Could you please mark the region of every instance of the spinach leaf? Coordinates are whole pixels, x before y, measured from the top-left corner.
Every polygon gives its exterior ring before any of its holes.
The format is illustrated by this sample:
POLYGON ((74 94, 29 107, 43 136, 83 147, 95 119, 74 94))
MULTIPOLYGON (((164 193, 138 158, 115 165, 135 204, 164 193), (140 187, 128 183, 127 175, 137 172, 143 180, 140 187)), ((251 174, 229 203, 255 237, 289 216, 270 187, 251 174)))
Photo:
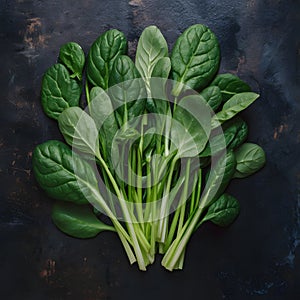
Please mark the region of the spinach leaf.
POLYGON ((99 158, 100 157, 99 146, 98 131, 95 124, 94 120, 84 111, 78 107, 72 107, 67 109, 59 115, 58 122, 59 128, 65 139, 68 144, 73 147, 84 153, 91 154, 99 158))
POLYGON ((64 111, 67 107, 78 106, 81 94, 81 88, 79 84, 75 80, 70 78, 70 75, 66 67, 61 64, 55 64, 47 70, 43 77, 42 85, 41 98, 42 106, 44 111, 46 115, 53 119, 57 119, 60 113, 64 111))
POLYGON ((142 114, 145 108, 145 101, 146 95, 143 82, 142 80, 134 80, 140 78, 140 74, 132 61, 128 56, 122 55, 117 57, 113 65, 111 75, 109 82, 110 87, 109 93, 116 111, 116 117, 119 123, 120 128, 124 124, 126 124, 130 120, 142 114))
POLYGON ((181 157, 193 157, 198 155, 205 147, 207 143, 210 132, 210 119, 211 121, 210 113, 207 107, 206 101, 199 95, 190 95, 181 99, 180 104, 176 106, 176 109, 173 114, 173 120, 171 128, 171 138, 172 142, 178 151, 178 155, 181 157))
POLYGON ((228 145, 228 150, 233 150, 240 146, 246 139, 248 134, 248 126, 246 122, 241 118, 237 116, 232 119, 226 122, 225 122, 223 126, 225 131, 228 129, 226 128, 232 128, 232 127, 236 128, 236 132, 234 138, 228 145))
POLYGON ((192 89, 201 89, 208 85, 216 73, 219 67, 220 57, 219 45, 216 37, 210 29, 203 25, 199 24, 195 24, 186 29, 177 40, 173 48, 171 56, 172 72, 173 78, 176 82, 173 92, 174 96, 178 96, 182 90, 184 85, 188 86, 192 89))
POLYGON ((233 96, 233 95, 244 92, 250 92, 251 90, 250 86, 243 81, 238 77, 232 74, 228 73, 224 74, 220 74, 215 77, 211 84, 213 86, 217 86, 220 88, 222 96, 223 102, 225 102, 233 96))
POLYGON ((118 129, 117 119, 115 118, 114 109, 110 99, 106 92, 100 87, 93 87, 90 93, 90 100, 91 98, 90 107, 91 117, 93 118, 96 124, 97 129, 99 129, 100 140, 102 151, 101 151, 105 159, 107 160, 109 152, 110 154, 113 139, 118 129))
POLYGON ((216 111, 219 107, 222 102, 222 97, 220 89, 216 86, 209 86, 201 91, 200 94, 207 102, 210 106, 213 111, 216 111))
POLYGON ((214 128, 218 126, 228 120, 232 118, 237 114, 252 104, 259 96, 258 94, 251 92, 245 92, 234 95, 230 98, 223 106, 222 110, 215 115, 212 119, 212 127, 214 128))
POLYGON ((90 238, 94 237, 103 231, 115 231, 114 227, 105 224, 98 219, 93 212, 91 208, 87 205, 78 205, 71 203, 62 202, 58 201, 54 206, 52 212, 52 219, 55 225, 63 232, 73 237, 80 238, 90 238))
MULTIPOLYGON (((150 77, 154 77, 152 73, 156 65, 160 60, 168 55, 168 48, 167 43, 159 29, 155 26, 150 26, 145 28, 141 35, 137 46, 135 62, 136 67, 143 78, 147 83, 150 77)), ((167 62, 164 60, 160 62, 160 68, 167 62)))
POLYGON ((82 79, 82 74, 85 62, 85 56, 83 51, 80 45, 74 42, 70 42, 66 44, 65 44, 60 48, 59 57, 60 61, 71 71, 74 73, 71 76, 72 78, 77 77, 79 81, 80 80, 82 79))
POLYGON ((236 219, 239 214, 240 210, 240 205, 238 201, 233 196, 226 194, 221 195, 213 204, 209 206, 207 213, 204 218, 203 221, 210 221, 219 226, 225 227, 231 224, 236 219))
POLYGON ((243 178, 251 175, 256 172, 263 167, 266 161, 265 153, 263 149, 259 146, 255 144, 251 143, 245 143, 239 147, 235 152, 236 160, 237 160, 236 171, 234 175, 235 178, 243 178))
POLYGON ((37 146, 34 151, 32 160, 33 162, 33 170, 37 181, 43 190, 51 197, 58 200, 69 201, 79 204, 84 204, 88 203, 87 197, 93 194, 93 189, 97 189, 97 180, 94 171, 91 166, 62 142, 54 140, 50 140, 37 146))
POLYGON ((87 77, 89 81, 93 86, 97 86, 102 87, 105 91, 108 87, 108 83, 113 64, 116 58, 120 55, 125 53, 127 48, 127 42, 125 37, 123 33, 115 29, 107 31, 98 37, 91 47, 87 59, 87 77))
POLYGON ((230 151, 220 156, 215 165, 212 168, 205 186, 202 197, 200 201, 200 209, 205 208, 209 206, 213 203, 222 195, 233 176, 235 172, 236 166, 236 159, 234 153, 230 151))
POLYGON ((169 57, 164 57, 159 59, 154 67, 152 73, 152 77, 150 80, 150 94, 147 99, 146 108, 149 112, 158 114, 167 115, 170 110, 170 106, 168 101, 165 101, 168 99, 166 91, 166 86, 169 75, 171 68, 171 62, 169 57))

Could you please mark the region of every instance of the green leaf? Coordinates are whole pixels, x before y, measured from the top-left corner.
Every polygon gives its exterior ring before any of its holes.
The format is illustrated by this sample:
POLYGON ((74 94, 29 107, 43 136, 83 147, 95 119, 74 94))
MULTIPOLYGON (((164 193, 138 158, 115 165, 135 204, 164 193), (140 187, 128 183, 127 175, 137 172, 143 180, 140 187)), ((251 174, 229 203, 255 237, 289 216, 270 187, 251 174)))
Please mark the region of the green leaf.
POLYGON ((217 200, 224 192, 230 181, 233 177, 235 171, 236 165, 236 161, 235 156, 232 151, 230 151, 220 156, 218 160, 212 168, 205 186, 202 197, 200 201, 200 207, 205 208, 209 206, 217 200))
POLYGON ((225 102, 233 96, 233 95, 244 92, 250 92, 251 90, 250 86, 238 77, 232 74, 228 73, 224 74, 221 74, 217 75, 211 84, 211 86, 217 86, 220 88, 222 96, 222 101, 225 102))
POLYGON ((216 73, 219 67, 220 57, 220 52, 218 42, 216 37, 210 29, 203 25, 199 24, 195 24, 185 30, 177 40, 173 48, 171 57, 172 69, 172 74, 173 78, 176 82, 173 92, 174 96, 178 96, 182 90, 184 85, 188 86, 192 89, 201 89, 208 85, 216 73))
POLYGON ((51 197, 58 200, 69 201, 79 204, 84 204, 88 203, 87 197, 90 197, 97 188, 97 180, 94 171, 90 165, 77 154, 71 151, 69 147, 60 141, 50 140, 37 146, 34 151, 32 160, 33 164, 33 170, 37 181, 43 190, 51 197))
POLYGON ((96 124, 97 129, 99 129, 100 141, 102 148, 102 153, 105 159, 108 160, 108 154, 110 153, 113 139, 115 135, 118 130, 118 124, 114 113, 114 109, 110 99, 106 92, 100 87, 93 87, 90 93, 90 98, 91 100, 90 105, 90 109, 91 115, 94 120, 96 124))
POLYGON ((230 143, 228 146, 228 150, 233 150, 240 146, 246 139, 248 134, 248 126, 246 122, 241 118, 237 116, 230 120, 224 123, 224 130, 226 130, 233 127, 236 128, 236 132, 234 138, 230 143))
POLYGON ((47 70, 43 77, 42 84, 41 96, 42 106, 45 114, 51 118, 56 119, 66 108, 74 106, 79 106, 79 102, 81 94, 81 88, 76 80, 70 78, 70 75, 66 67, 61 64, 55 64, 47 70))
POLYGON ((52 212, 52 219, 55 225, 63 232, 73 237, 80 238, 90 238, 94 237, 103 231, 115 231, 114 227, 105 224, 98 219, 88 205, 78 205, 70 203, 62 202, 57 202, 54 206, 52 212))
POLYGON ((73 77, 77 77, 79 81, 80 80, 82 79, 82 74, 85 62, 85 56, 83 51, 80 45, 74 42, 70 42, 66 44, 65 44, 60 48, 59 57, 60 61, 70 70, 74 73, 70 76, 73 77))
POLYGON ((125 37, 123 33, 115 29, 107 31, 98 37, 91 47, 88 55, 87 62, 87 77, 89 81, 92 85, 102 87, 105 91, 108 87, 108 83, 113 64, 116 58, 120 55, 125 53, 127 48, 127 42, 125 37))
POLYGON ((216 111, 219 107, 222 102, 222 97, 221 92, 219 88, 215 86, 209 86, 200 92, 200 94, 207 102, 210 106, 213 111, 216 111))
POLYGON ((211 119, 210 112, 207 108, 206 102, 201 96, 197 95, 192 95, 181 98, 180 105, 176 105, 176 109, 173 115, 173 120, 171 130, 171 139, 180 157, 193 157, 198 155, 205 147, 207 143, 210 132, 210 125, 211 119))
POLYGON ((92 154, 99 158, 100 155, 99 150, 99 146, 98 131, 95 124, 94 120, 84 111, 78 107, 72 107, 67 109, 59 115, 58 122, 59 128, 65 139, 68 144, 73 147, 84 153, 92 154))
POLYGON ((236 219, 239 214, 240 210, 240 206, 238 201, 232 196, 227 194, 223 194, 220 198, 216 200, 213 204, 209 206, 207 213, 202 222, 206 221, 210 221, 219 226, 225 227, 230 225, 236 219))
POLYGON ((236 160, 237 160, 236 171, 234 175, 235 178, 243 178, 251 175, 256 172, 260 169, 265 165, 266 159, 265 153, 264 151, 259 145, 251 143, 245 143, 239 147, 235 152, 236 160))
POLYGON ((228 120, 232 118, 237 114, 252 104, 259 96, 258 94, 251 92, 244 92, 235 95, 228 100, 223 106, 222 110, 215 115, 212 119, 212 127, 214 128, 218 126, 228 120))
MULTIPOLYGON (((135 62, 137 70, 138 70, 144 80, 147 82, 149 78, 154 75, 152 73, 156 65, 161 58, 168 56, 168 47, 166 42, 162 34, 159 29, 155 26, 150 26, 145 28, 141 35, 137 46, 135 62)), ((166 61, 160 61, 162 65, 166 63, 166 61)))
POLYGON ((116 117, 119 122, 119 126, 123 125, 130 120, 142 114, 145 108, 145 100, 146 94, 143 81, 137 79, 140 78, 140 74, 132 61, 128 56, 122 55, 117 58, 113 66, 109 83, 111 87, 109 90, 109 94, 115 108, 116 117))
POLYGON ((166 85, 169 75, 171 68, 171 62, 169 57, 160 58, 154 67, 152 74, 152 78, 150 80, 150 85, 151 97, 147 97, 146 107, 149 112, 158 114, 167 115, 170 109, 169 101, 165 101, 168 99, 166 92, 166 85))

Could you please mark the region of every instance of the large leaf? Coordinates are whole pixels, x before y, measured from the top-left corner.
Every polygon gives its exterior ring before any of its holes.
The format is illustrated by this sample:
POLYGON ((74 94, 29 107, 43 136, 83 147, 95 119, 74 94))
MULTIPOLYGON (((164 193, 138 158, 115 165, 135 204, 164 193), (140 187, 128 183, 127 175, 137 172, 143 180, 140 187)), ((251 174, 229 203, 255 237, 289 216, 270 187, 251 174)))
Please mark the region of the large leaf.
POLYGON ((72 107, 67 109, 59 116, 58 121, 59 128, 65 139, 68 144, 73 147, 84 153, 92 154, 98 157, 100 156, 99 150, 99 146, 98 131, 95 124, 94 120, 84 111, 78 107, 72 107))
POLYGON ((193 157, 199 154, 205 147, 207 143, 210 133, 210 123, 211 121, 210 112, 207 108, 206 102, 201 96, 197 95, 191 95, 185 97, 181 99, 180 104, 176 106, 176 109, 173 115, 173 120, 171 130, 171 139, 173 144, 178 152, 179 157, 193 157))
POLYGON ((109 83, 111 87, 109 90, 109 94, 112 100, 119 125, 121 126, 130 120, 142 114, 145 108, 145 100, 146 94, 143 81, 138 79, 140 75, 137 69, 132 61, 128 56, 122 55, 117 58, 113 66, 109 83))
POLYGON ((63 232, 73 237, 80 238, 91 238, 97 235, 103 231, 116 231, 113 227, 105 224, 98 219, 93 212, 91 208, 87 205, 80 205, 58 201, 54 206, 52 212, 52 219, 56 226, 63 232))
POLYGON ((259 96, 258 94, 251 92, 244 92, 235 95, 228 100, 223 106, 222 110, 215 115, 212 119, 212 127, 214 128, 218 126, 228 120, 232 118, 237 114, 252 104, 259 96))
POLYGON ((210 29, 203 25, 199 24, 195 24, 184 31, 182 34, 177 40, 173 48, 171 58, 173 79, 177 82, 173 90, 173 95, 178 96, 185 85, 189 86, 192 89, 201 89, 208 85, 216 73, 219 67, 220 57, 219 45, 216 37, 210 29))
POLYGON ((80 45, 76 43, 72 42, 68 42, 70 43, 65 44, 60 48, 59 57, 60 61, 70 70, 74 73, 70 76, 72 77, 76 77, 80 80, 82 79, 82 75, 83 69, 85 62, 85 56, 83 51, 80 45))
POLYGON ((240 210, 240 206, 238 201, 232 196, 227 194, 223 194, 220 198, 215 201, 211 206, 209 206, 207 213, 204 218, 203 221, 210 221, 219 226, 220 226, 224 227, 229 225, 236 219, 239 214, 240 210))
POLYGON ((264 151, 259 145, 251 143, 245 143, 235 151, 235 154, 237 163, 236 167, 236 171, 234 175, 235 178, 243 178, 249 176, 254 173, 256 172, 263 167, 266 161, 266 157, 264 151))
POLYGON ((123 33, 115 29, 107 31, 98 37, 91 47, 88 55, 87 62, 87 77, 89 81, 92 85, 101 87, 104 89, 108 89, 108 83, 113 64, 118 55, 124 54, 127 48, 127 42, 125 37, 123 33))
POLYGON ((213 86, 217 86, 221 89, 222 99, 224 102, 231 98, 233 95, 244 92, 250 92, 251 90, 250 86, 238 77, 232 74, 228 73, 224 74, 221 74, 217 75, 211 84, 213 86))
POLYGON ((78 106, 81 94, 81 88, 75 80, 70 78, 70 74, 64 65, 60 64, 55 64, 47 70, 43 77, 41 94, 41 98, 43 109, 46 115, 53 119, 57 119, 58 117, 66 108, 74 106, 78 106))
POLYGON ((94 171, 90 165, 77 154, 71 151, 69 147, 60 141, 50 140, 37 146, 34 151, 33 156, 33 170, 37 181, 43 190, 44 189, 49 196, 59 200, 70 201, 79 204, 84 204, 89 202, 86 198, 91 196, 97 187, 97 180, 94 171))

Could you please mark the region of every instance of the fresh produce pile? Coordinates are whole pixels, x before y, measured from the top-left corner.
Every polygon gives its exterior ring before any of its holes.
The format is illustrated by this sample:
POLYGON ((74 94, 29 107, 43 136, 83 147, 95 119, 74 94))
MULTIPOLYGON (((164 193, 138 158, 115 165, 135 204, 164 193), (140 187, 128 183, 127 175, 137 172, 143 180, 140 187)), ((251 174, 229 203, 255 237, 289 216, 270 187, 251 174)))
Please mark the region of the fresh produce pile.
POLYGON ((56 226, 66 234, 79 238, 91 238, 103 231, 113 231, 118 235, 131 264, 137 262, 139 269, 143 270, 154 261, 157 252, 163 255, 162 264, 167 270, 182 269, 187 245, 191 236, 203 223, 210 221, 219 226, 227 226, 235 220, 240 210, 239 202, 224 191, 233 178, 243 178, 259 170, 265 163, 265 153, 260 146, 246 141, 248 130, 246 122, 238 115, 259 97, 248 85, 233 74, 219 74, 220 52, 216 36, 205 25, 197 24, 188 28, 179 36, 169 56, 168 44, 157 27, 149 26, 142 33, 137 46, 135 62, 126 55, 127 43, 124 34, 115 29, 104 32, 92 45, 86 58, 82 49, 77 43, 71 42, 61 46, 58 62, 49 68, 43 77, 41 96, 42 106, 46 115, 56 120, 66 143, 55 140, 46 141, 35 148, 33 156, 33 168, 36 180, 44 191, 51 197, 57 200, 53 207, 52 218, 56 226))

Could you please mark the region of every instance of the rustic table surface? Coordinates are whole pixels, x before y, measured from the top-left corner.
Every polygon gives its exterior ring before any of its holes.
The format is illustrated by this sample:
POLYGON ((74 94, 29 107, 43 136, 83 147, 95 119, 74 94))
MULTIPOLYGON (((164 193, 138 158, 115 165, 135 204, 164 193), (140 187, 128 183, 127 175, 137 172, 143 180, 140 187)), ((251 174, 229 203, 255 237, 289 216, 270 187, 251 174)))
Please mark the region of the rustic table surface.
POLYGON ((299 118, 300 98, 300 38, 299 33, 300 1, 267 1, 247 0, 243 1, 151 0, 112 1, 94 0, 67 1, 21 0, 0 0, 1 103, 0 134, 0 182, 1 186, 0 203, 0 299, 200 299, 209 300, 226 299, 230 300, 251 299, 300 299, 300 203, 300 170, 299 166, 300 134, 299 118), (110 28, 117 28, 125 33, 129 41, 129 55, 134 56, 137 40, 142 30, 148 25, 155 24, 161 29, 171 48, 179 34, 187 27, 195 23, 204 23, 214 31, 220 42, 222 54, 221 72, 229 72, 239 75, 261 94, 261 98, 242 115, 250 124, 249 140, 261 144, 267 153, 267 163, 264 169, 248 179, 232 184, 229 191, 241 201, 241 213, 235 224, 226 230, 207 224, 195 234, 190 242, 184 270, 171 273, 162 269, 158 261, 145 273, 139 272, 136 266, 129 266, 118 238, 109 232, 91 240, 77 240, 64 235, 55 228, 50 219, 52 201, 38 187, 31 170, 32 151, 37 144, 51 138, 61 138, 55 122, 44 115, 40 105, 40 89, 42 76, 46 69, 56 61, 59 47, 70 40, 81 44, 85 52, 98 35, 110 28))

